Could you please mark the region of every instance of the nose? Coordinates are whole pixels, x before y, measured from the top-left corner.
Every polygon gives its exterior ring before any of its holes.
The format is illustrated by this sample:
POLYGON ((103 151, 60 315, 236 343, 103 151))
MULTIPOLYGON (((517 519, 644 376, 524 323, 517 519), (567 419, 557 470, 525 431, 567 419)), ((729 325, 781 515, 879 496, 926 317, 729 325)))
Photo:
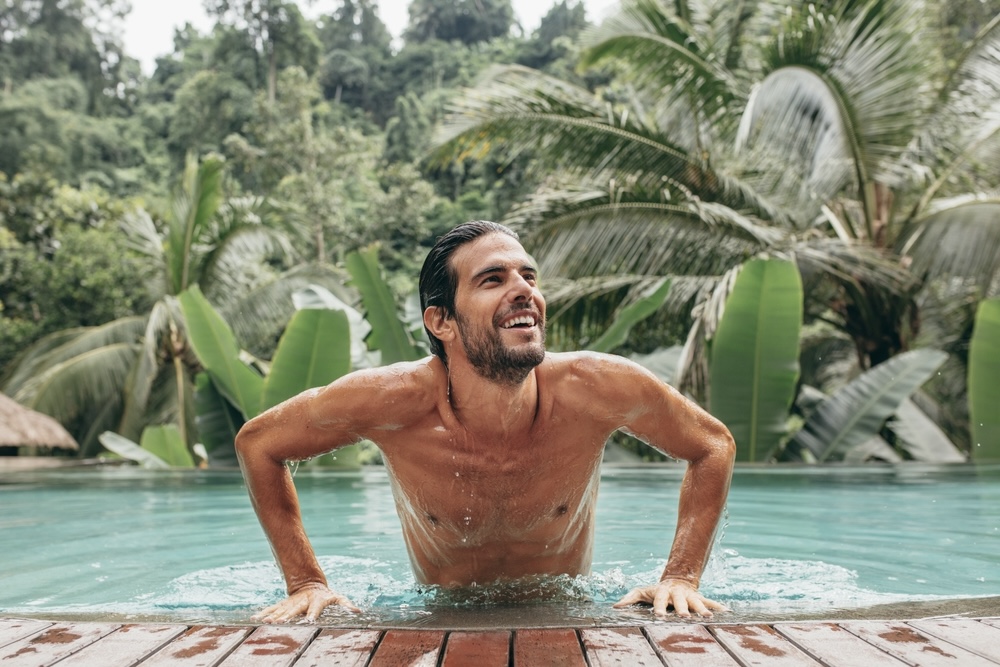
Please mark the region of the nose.
POLYGON ((518 273, 512 284, 511 293, 512 300, 516 302, 521 302, 529 300, 534 290, 533 286, 518 273))

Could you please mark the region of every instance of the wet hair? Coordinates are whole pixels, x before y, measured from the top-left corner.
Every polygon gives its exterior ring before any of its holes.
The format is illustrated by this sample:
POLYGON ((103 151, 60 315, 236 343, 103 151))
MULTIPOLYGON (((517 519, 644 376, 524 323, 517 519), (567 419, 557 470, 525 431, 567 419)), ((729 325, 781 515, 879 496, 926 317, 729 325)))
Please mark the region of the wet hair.
MULTIPOLYGON (((445 318, 454 317, 455 303, 458 277, 450 261, 451 257, 458 248, 482 236, 494 233, 501 233, 518 240, 518 235, 508 227, 494 222, 478 220, 460 224, 439 238, 425 259, 419 276, 419 289, 421 313, 429 307, 440 307, 445 318)), ((442 343, 424 326, 430 343, 431 352, 447 363, 446 353, 442 343)))

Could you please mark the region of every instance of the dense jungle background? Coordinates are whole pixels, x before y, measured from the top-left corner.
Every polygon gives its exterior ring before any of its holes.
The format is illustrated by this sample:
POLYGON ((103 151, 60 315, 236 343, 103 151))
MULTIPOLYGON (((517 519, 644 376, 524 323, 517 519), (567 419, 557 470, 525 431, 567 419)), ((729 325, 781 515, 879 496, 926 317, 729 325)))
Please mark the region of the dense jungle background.
MULTIPOLYGON (((332 13, 308 20, 296 3, 283 0, 205 0, 216 27, 206 35, 187 25, 148 77, 122 47, 123 0, 1 0, 0 5, 0 389, 21 405, 56 418, 80 446, 70 456, 116 455, 173 465, 232 464, 231 439, 245 419, 297 392, 355 369, 425 355, 414 292, 420 263, 437 236, 466 219, 493 219, 512 225, 538 260, 549 308, 549 348, 609 350, 634 358, 722 418, 736 434, 742 461, 959 461, 1000 456, 1000 0, 911 1, 899 0, 627 0, 600 25, 590 25, 581 3, 558 1, 530 35, 517 26, 509 0, 412 0, 405 34, 393 40, 374 0, 342 0, 332 13), (324 355, 294 357, 322 340, 324 355)), ((663 456, 622 436, 618 448, 649 461, 663 456)), ((25 442, 1 442, 5 454, 48 453, 25 442)), ((376 460, 363 446, 340 463, 376 460)))

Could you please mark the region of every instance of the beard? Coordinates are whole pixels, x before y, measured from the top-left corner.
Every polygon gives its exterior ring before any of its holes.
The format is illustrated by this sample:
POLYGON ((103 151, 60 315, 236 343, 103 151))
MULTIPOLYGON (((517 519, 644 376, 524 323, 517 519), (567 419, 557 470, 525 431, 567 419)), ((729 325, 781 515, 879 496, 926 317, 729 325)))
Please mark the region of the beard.
POLYGON ((545 334, 544 321, 539 317, 537 325, 541 333, 540 341, 512 347, 505 345, 499 332, 499 321, 509 313, 494 318, 493 326, 489 328, 475 328, 467 321, 456 313, 456 320, 468 360, 479 375, 486 379, 503 385, 514 386, 524 381, 533 369, 543 361, 545 356, 545 334))

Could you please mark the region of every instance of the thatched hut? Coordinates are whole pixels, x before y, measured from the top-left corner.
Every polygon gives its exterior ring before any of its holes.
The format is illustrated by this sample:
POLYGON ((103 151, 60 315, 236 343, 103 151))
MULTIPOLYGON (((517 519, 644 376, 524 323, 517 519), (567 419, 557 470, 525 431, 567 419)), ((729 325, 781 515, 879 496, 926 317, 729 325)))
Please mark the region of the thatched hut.
POLYGON ((25 407, 0 392, 0 449, 26 447, 35 447, 79 450, 79 445, 60 423, 51 417, 25 407))

